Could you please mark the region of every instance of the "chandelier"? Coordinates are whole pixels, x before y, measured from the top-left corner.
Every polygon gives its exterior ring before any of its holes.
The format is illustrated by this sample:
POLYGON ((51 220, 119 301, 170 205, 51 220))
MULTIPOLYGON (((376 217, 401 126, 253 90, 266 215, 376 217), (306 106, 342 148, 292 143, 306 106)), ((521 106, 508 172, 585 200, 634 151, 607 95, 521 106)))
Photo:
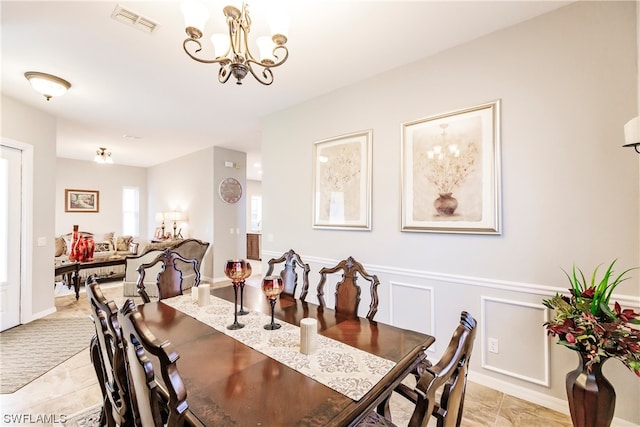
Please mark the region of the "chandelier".
POLYGON ((218 77, 220 83, 226 83, 232 75, 236 80, 236 84, 240 85, 247 74, 251 73, 257 81, 264 85, 270 85, 274 78, 271 68, 277 67, 283 64, 288 58, 287 37, 288 18, 282 16, 271 20, 271 37, 258 37, 256 41, 260 54, 259 60, 250 52, 248 36, 251 28, 251 21, 247 4, 243 3, 241 10, 233 6, 226 6, 223 10, 228 28, 228 34, 212 34, 211 39, 214 46, 215 57, 211 59, 204 59, 196 56, 203 48, 200 40, 203 35, 204 26, 209 17, 209 12, 206 6, 198 0, 187 0, 182 3, 182 11, 185 18, 185 30, 189 37, 183 41, 183 47, 187 55, 196 61, 209 64, 216 63, 220 65, 218 77))
POLYGON ((95 162, 104 164, 105 163, 111 164, 113 161, 111 156, 111 152, 107 152, 105 147, 100 147, 96 152, 94 159, 95 162))

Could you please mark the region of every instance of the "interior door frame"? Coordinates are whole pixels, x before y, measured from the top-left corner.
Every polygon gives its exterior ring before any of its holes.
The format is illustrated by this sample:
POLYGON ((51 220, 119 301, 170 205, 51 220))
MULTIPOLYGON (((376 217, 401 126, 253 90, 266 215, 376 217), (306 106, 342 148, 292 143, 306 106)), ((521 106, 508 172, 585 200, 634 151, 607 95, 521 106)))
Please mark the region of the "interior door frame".
POLYGON ((21 226, 20 233, 21 237, 20 266, 20 279, 21 283, 20 294, 20 323, 23 324, 33 320, 32 294, 33 266, 31 254, 33 254, 33 178, 34 148, 32 145, 8 138, 2 137, 0 143, 5 146, 16 149, 21 150, 22 154, 21 175, 22 184, 21 193, 22 202, 21 211, 21 226))

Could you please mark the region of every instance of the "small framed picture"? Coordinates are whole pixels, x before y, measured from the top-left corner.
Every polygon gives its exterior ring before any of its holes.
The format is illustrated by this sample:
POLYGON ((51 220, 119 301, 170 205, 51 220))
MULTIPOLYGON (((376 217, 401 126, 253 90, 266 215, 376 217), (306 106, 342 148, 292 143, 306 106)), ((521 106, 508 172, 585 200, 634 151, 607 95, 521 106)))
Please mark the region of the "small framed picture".
POLYGON ((372 150, 371 146, 372 130, 368 130, 323 140, 316 142, 314 148, 313 180, 314 184, 313 197, 313 228, 319 228, 363 230, 371 230, 371 168, 372 150))
POLYGON ((91 212, 95 213, 99 212, 99 191, 89 190, 85 190, 65 189, 65 212, 91 212))

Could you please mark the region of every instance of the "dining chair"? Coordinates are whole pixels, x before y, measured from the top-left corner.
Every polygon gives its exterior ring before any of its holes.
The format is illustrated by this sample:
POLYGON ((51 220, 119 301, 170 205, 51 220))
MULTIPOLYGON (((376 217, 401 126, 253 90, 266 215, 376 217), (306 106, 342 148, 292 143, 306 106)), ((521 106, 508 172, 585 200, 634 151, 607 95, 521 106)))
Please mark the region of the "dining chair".
MULTIPOLYGON (((415 387, 411 388, 403 382, 393 390, 397 393, 416 405, 408 423, 408 427, 426 427, 432 415, 436 419, 437 427, 447 427, 460 426, 462 418, 469 362, 472 351, 476 333, 476 321, 467 311, 462 311, 459 325, 454 332, 449 344, 441 357, 435 365, 428 363, 422 364, 415 387)), ((389 398, 383 404, 378 407, 378 412, 370 412, 364 421, 359 424, 360 427, 381 426, 393 426, 392 415, 389 406, 389 398)))
POLYGON ((298 254, 292 249, 291 249, 278 258, 271 258, 268 262, 269 267, 267 271, 266 276, 272 275, 274 270, 277 265, 284 263, 283 269, 279 273, 282 278, 284 288, 283 293, 291 296, 295 298, 295 294, 298 283, 298 270, 301 270, 302 280, 302 287, 300 293, 299 300, 304 301, 307 295, 309 286, 309 278, 308 278, 310 270, 309 264, 303 262, 299 254, 298 254))
POLYGON ((87 279, 85 286, 91 311, 91 317, 95 325, 96 335, 91 339, 90 352, 91 358, 103 396, 103 425, 112 426, 127 426, 132 425, 128 402, 128 393, 120 329, 117 317, 117 307, 113 301, 107 301, 94 275, 87 279))
POLYGON ((370 289, 371 301, 366 318, 372 321, 378 309, 378 299, 377 288, 380 282, 377 276, 368 274, 362 265, 351 256, 344 260, 340 261, 337 265, 331 268, 322 268, 320 271, 320 281, 317 288, 317 295, 320 306, 326 306, 324 298, 324 289, 328 275, 341 271, 342 275, 342 280, 335 285, 335 309, 336 313, 354 316, 358 316, 358 308, 361 298, 361 289, 357 282, 358 275, 370 283, 370 289))
POLYGON ((158 294, 158 300, 174 297, 182 294, 182 288, 183 276, 182 271, 175 265, 179 261, 186 264, 190 264, 195 272, 195 276, 193 286, 198 286, 200 282, 200 273, 197 259, 188 259, 171 250, 167 249, 161 253, 151 262, 142 264, 137 268, 138 274, 137 289, 145 304, 151 301, 145 286, 145 280, 146 270, 160 263, 161 267, 160 271, 157 273, 156 282, 158 294))
POLYGON ((181 426, 185 424, 185 416, 188 406, 186 400, 187 392, 176 365, 179 355, 168 341, 160 342, 148 328, 141 314, 132 300, 128 298, 118 314, 118 319, 121 325, 125 364, 130 394, 131 411, 136 426, 148 427, 153 426, 160 427, 164 425, 168 427, 181 426), (147 352, 159 360, 160 372, 164 384, 163 388, 156 382, 154 368, 147 352))

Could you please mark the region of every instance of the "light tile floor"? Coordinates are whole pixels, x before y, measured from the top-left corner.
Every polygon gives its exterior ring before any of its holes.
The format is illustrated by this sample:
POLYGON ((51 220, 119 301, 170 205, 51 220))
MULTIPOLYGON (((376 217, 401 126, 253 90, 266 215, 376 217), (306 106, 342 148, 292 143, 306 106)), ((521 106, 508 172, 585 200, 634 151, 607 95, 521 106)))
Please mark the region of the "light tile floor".
MULTIPOLYGON (((0 395, 0 425, 5 426, 16 425, 47 426, 58 425, 54 422, 42 423, 34 422, 38 417, 59 420, 101 403, 101 394, 87 348, 14 393, 0 395), (21 423, 8 421, 14 416, 21 414, 31 417, 27 423, 24 419, 21 423)), ((569 416, 531 403, 483 386, 468 382, 462 426, 469 427, 474 426, 572 426, 569 416)), ((78 301, 71 295, 57 297, 55 302, 57 310, 51 317, 60 316, 88 319, 89 309, 84 291, 78 301)), ((121 286, 115 286, 103 289, 106 296, 118 302, 123 300, 121 286)), ((407 422, 400 417, 397 421, 401 426, 407 422)))

